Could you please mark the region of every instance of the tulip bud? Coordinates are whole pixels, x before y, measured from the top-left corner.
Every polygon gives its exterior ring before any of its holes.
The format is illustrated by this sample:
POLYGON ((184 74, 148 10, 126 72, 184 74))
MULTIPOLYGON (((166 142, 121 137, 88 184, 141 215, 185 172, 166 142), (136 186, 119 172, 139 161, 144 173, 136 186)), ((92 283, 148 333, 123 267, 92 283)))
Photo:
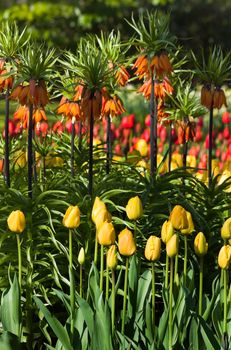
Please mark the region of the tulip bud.
POLYGON ((21 233, 24 231, 26 224, 25 216, 23 212, 19 210, 15 210, 17 211, 12 211, 9 216, 7 220, 8 228, 9 226, 10 231, 17 233, 21 233))
POLYGON ((201 232, 199 232, 196 236, 194 242, 194 250, 196 254, 196 255, 200 257, 205 255, 206 253, 207 255, 208 247, 208 243, 206 241, 205 235, 201 232))
POLYGON ((231 217, 227 219, 224 223, 221 229, 221 236, 224 240, 228 240, 231 239, 231 217))
POLYGON ((161 242, 160 238, 153 235, 148 238, 145 249, 145 258, 150 261, 155 261, 159 259, 160 258, 161 250, 161 242))
POLYGON ((107 265, 109 269, 115 269, 117 265, 118 261, 117 256, 117 252, 116 245, 112 245, 109 249, 107 253, 107 265))
POLYGON ((231 246, 227 245, 224 245, 220 250, 218 257, 218 264, 220 268, 224 269, 228 269, 230 265, 231 261, 231 246))
POLYGON ((79 206, 69 206, 63 218, 63 225, 68 228, 71 229, 76 228, 79 226, 80 222, 80 211, 78 207, 79 206))
POLYGON ((127 204, 126 209, 126 213, 129 219, 131 220, 135 220, 141 217, 143 213, 143 210, 142 203, 139 197, 137 196, 135 197, 130 198, 127 204))
POLYGON ((186 211, 186 214, 188 222, 188 227, 184 229, 181 230, 181 234, 186 235, 187 235, 191 234, 194 230, 194 225, 191 214, 190 212, 186 211))
POLYGON ((114 244, 115 242, 115 230, 113 224, 110 222, 103 222, 99 228, 97 232, 97 238, 100 245, 108 246, 114 244))
POLYGON ((95 221, 96 229, 97 229, 103 224, 101 223, 108 221, 106 222, 111 222, 111 215, 108 211, 107 209, 100 209, 102 210, 98 211, 97 215, 95 217, 95 221))
POLYGON ((188 226, 187 212, 186 211, 182 206, 178 205, 176 205, 173 209, 170 215, 170 220, 174 228, 178 230, 186 229, 188 226))
POLYGON ((98 197, 96 197, 93 205, 92 212, 92 221, 95 223, 97 215, 98 215, 100 211, 104 209, 105 210, 106 210, 106 206, 104 202, 98 197))
POLYGON ((78 255, 78 263, 81 265, 83 265, 85 261, 85 254, 84 249, 82 246, 81 248, 78 255))
POLYGON ((173 235, 174 233, 174 229, 172 224, 171 221, 166 220, 163 224, 162 226, 161 233, 161 237, 162 241, 166 244, 173 235))
POLYGON ((166 249, 167 255, 171 258, 175 257, 178 253, 179 243, 179 238, 177 234, 174 234, 169 240, 166 245, 166 249))
POLYGON ((129 256, 133 255, 136 251, 136 245, 132 232, 126 228, 125 229, 121 231, 118 237, 118 246, 120 254, 125 256, 129 256))

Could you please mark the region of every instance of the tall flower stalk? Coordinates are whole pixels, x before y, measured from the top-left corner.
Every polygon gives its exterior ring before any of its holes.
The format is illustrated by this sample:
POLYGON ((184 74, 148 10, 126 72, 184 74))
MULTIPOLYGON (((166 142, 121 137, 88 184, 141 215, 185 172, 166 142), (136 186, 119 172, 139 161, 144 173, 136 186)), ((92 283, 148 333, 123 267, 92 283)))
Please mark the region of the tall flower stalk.
POLYGON ((151 119, 150 132, 150 141, 151 147, 150 151, 151 175, 155 175, 157 168, 157 103, 155 93, 155 83, 173 72, 173 69, 168 56, 168 50, 174 48, 175 37, 170 34, 169 29, 169 24, 170 16, 157 11, 153 13, 147 12, 145 17, 142 13, 136 22, 133 16, 131 20, 128 24, 134 29, 136 35, 133 40, 132 44, 135 45, 139 52, 138 57, 133 67, 136 71, 135 73, 138 77, 139 80, 144 80, 144 84, 140 91, 142 91, 146 98, 150 99, 150 115, 151 119))
POLYGON ((14 90, 12 91, 11 98, 18 100, 22 106, 26 105, 29 109, 28 132, 28 194, 31 199, 32 197, 33 167, 33 131, 34 125, 33 114, 33 110, 40 107, 44 108, 49 101, 48 91, 47 90, 46 81, 49 81, 53 72, 52 70, 56 60, 54 50, 45 49, 44 46, 39 46, 31 41, 20 54, 17 66, 17 79, 14 90))
POLYGON ((89 181, 88 187, 89 193, 92 197, 93 187, 93 133, 94 121, 100 118, 102 105, 102 89, 109 86, 112 75, 113 69, 108 66, 108 61, 97 45, 96 37, 90 36, 81 40, 77 48, 76 54, 71 53, 69 52, 65 53, 65 61, 61 60, 60 62, 68 69, 70 74, 82 88, 80 94, 79 102, 80 110, 80 119, 86 123, 89 127, 89 171, 88 175, 89 181))
POLYGON ((6 183, 9 188, 10 186, 10 173, 9 152, 10 148, 9 129, 9 120, 10 102, 9 98, 10 94, 13 84, 13 78, 16 72, 15 65, 20 51, 26 44, 28 40, 25 35, 25 29, 20 33, 16 23, 3 22, 0 31, 0 75, 1 79, 0 88, 0 92, 5 91, 5 124, 4 133, 5 137, 4 162, 4 174, 6 183))
POLYGON ((215 108, 220 109, 223 105, 227 107, 225 92, 221 87, 229 83, 231 79, 231 52, 224 53, 219 46, 214 46, 212 49, 211 47, 207 56, 202 51, 202 56, 200 62, 199 62, 194 53, 192 55, 195 66, 195 73, 198 78, 202 84, 201 95, 201 104, 206 107, 209 111, 209 133, 208 166, 207 165, 208 173, 209 186, 211 186, 213 174, 212 175, 213 139, 213 116, 215 108))

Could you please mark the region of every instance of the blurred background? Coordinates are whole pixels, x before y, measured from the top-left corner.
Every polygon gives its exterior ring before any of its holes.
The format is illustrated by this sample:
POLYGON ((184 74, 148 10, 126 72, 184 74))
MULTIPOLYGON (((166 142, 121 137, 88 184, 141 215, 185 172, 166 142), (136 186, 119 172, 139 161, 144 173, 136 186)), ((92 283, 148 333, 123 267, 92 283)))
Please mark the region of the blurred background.
POLYGON ((196 50, 203 46, 205 49, 212 44, 219 44, 225 49, 231 49, 231 41, 230 37, 231 29, 230 21, 231 15, 231 0, 150 0, 148 1, 142 0, 49 0, 31 1, 27 0, 0 0, 0 19, 9 19, 16 20, 19 25, 23 27, 27 25, 29 30, 34 38, 44 41, 45 40, 52 46, 68 49, 76 49, 76 43, 83 34, 90 33, 99 33, 101 30, 110 32, 113 28, 121 31, 123 40, 127 39, 131 34, 131 29, 123 18, 130 19, 133 12, 135 18, 141 12, 158 8, 164 11, 171 11, 172 16, 171 25, 172 32, 176 35, 183 46, 196 50))

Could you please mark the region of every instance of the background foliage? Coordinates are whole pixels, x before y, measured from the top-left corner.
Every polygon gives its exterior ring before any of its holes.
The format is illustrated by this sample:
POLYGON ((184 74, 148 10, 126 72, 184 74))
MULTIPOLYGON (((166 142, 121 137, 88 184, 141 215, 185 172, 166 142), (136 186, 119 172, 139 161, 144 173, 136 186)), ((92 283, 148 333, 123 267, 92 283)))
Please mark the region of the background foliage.
POLYGON ((229 21, 231 14, 231 2, 228 0, 204 0, 203 2, 199 0, 144 0, 140 1, 136 0, 89 0, 85 1, 69 0, 51 0, 47 1, 19 0, 3 0, 0 4, 0 19, 15 19, 22 26, 27 24, 34 38, 47 41, 52 45, 62 48, 68 48, 75 49, 76 43, 83 34, 90 32, 98 33, 102 30, 107 31, 114 29, 120 29, 125 40, 131 35, 131 29, 122 18, 130 18, 133 11, 135 19, 141 11, 158 8, 171 11, 171 18, 172 31, 180 40, 185 46, 195 49, 201 46, 205 48, 214 43, 218 43, 225 48, 229 49, 231 45, 229 38, 230 26, 229 21))

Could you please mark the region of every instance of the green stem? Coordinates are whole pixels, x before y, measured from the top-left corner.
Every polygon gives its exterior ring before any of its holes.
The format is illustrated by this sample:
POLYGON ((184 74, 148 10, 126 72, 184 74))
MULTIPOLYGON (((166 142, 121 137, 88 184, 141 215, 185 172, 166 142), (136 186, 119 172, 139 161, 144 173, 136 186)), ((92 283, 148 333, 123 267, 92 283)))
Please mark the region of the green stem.
POLYGON ((129 263, 129 259, 130 258, 126 257, 126 264, 125 273, 124 286, 124 290, 123 307, 122 320, 122 324, 121 333, 124 334, 125 323, 126 309, 127 296, 128 280, 128 271, 129 263))
POLYGON ((19 234, 16 234, 17 242, 18 258, 18 279, 20 288, 21 288, 22 278, 22 264, 21 251, 21 247, 20 238, 19 234))
POLYGON ((173 273, 174 265, 173 267, 174 262, 172 257, 170 260, 170 281, 169 298, 169 350, 172 350, 172 321, 173 317, 172 308, 173 284, 173 273))
POLYGON ((227 271, 228 270, 224 269, 224 310, 223 327, 223 332, 224 334, 227 333, 227 271))
POLYGON ((74 317, 75 299, 75 287, 73 271, 73 256, 72 231, 73 230, 69 229, 69 269, 70 287, 70 299, 71 317, 71 321, 70 325, 71 325, 70 331, 70 335, 71 343, 73 343, 74 324, 74 317))
POLYGON ((108 300, 109 296, 109 269, 107 264, 106 269, 106 300, 108 300))
POLYGON ((112 299, 111 303, 112 301, 111 308, 111 316, 112 328, 112 332, 114 332, 115 322, 115 272, 113 268, 112 270, 112 299))
POLYGON ((33 326, 32 317, 32 310, 33 308, 32 303, 33 275, 33 257, 32 253, 33 247, 32 226, 32 217, 31 212, 28 216, 28 228, 27 232, 26 251, 27 266, 26 283, 26 322, 28 334, 27 339, 27 345, 28 349, 32 349, 33 337, 32 324, 33 326))
POLYGON ((103 281, 104 265, 104 247, 105 246, 101 245, 100 258, 100 290, 103 291, 103 281))
POLYGON ((203 289, 203 257, 200 257, 200 264, 199 281, 199 315, 202 316, 202 305, 203 289))
POLYGON ((83 268, 81 264, 80 266, 80 295, 81 299, 83 295, 83 268))
POLYGON ((187 237, 185 234, 184 239, 184 264, 183 277, 184 285, 186 285, 187 268, 187 256, 188 252, 187 243, 187 237))
POLYGON ((136 241, 137 225, 137 221, 135 219, 134 230, 134 240, 136 241))
POLYGON ((177 281, 178 269, 178 263, 179 257, 177 252, 177 255, 175 257, 175 264, 174 279, 175 283, 177 281))
POLYGON ((98 255, 98 244, 97 235, 97 231, 96 229, 95 242, 94 257, 94 264, 97 265, 98 255))
POLYGON ((154 333, 155 333, 155 264, 156 263, 152 262, 152 317, 154 333))
POLYGON ((169 266, 169 258, 167 254, 166 255, 166 261, 165 276, 165 288, 168 288, 168 280, 169 266))

